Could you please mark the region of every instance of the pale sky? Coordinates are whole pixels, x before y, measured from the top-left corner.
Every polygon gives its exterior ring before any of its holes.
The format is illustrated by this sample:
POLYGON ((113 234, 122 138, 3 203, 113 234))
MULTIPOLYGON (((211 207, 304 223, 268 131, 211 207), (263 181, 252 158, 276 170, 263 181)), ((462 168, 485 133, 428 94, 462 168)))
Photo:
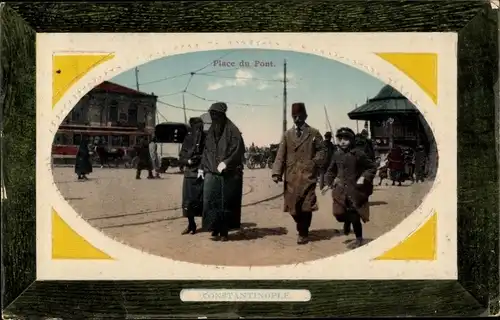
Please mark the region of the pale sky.
MULTIPOLYGON (((279 142, 282 133, 283 109, 283 63, 286 58, 288 85, 287 112, 288 128, 292 126, 290 107, 293 102, 305 102, 309 116, 307 122, 324 133, 328 129, 324 109, 326 105, 329 120, 333 129, 346 125, 356 131, 356 121, 349 120, 347 113, 377 94, 384 85, 383 82, 357 69, 333 60, 314 55, 287 51, 252 49, 239 50, 225 50, 205 51, 165 57, 139 66, 139 90, 148 93, 153 92, 159 96, 158 100, 159 122, 165 122, 164 116, 168 121, 184 122, 183 97, 187 110, 187 118, 197 116, 206 111, 213 102, 218 101, 226 102, 228 106, 227 115, 242 131, 246 144, 254 143, 261 146, 279 142), (262 62, 256 67, 256 61, 262 62)), ((117 76, 109 81, 136 89, 135 73, 133 69, 117 76)), ((359 125, 360 131, 364 123, 360 121, 359 125)))

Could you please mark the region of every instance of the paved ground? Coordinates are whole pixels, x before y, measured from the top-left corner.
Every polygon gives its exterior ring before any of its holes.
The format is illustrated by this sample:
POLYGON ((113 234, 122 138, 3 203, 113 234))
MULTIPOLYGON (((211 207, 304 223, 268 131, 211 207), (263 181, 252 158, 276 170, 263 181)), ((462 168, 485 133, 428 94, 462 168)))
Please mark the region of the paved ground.
MULTIPOLYGON (((205 264, 228 265, 274 265, 303 262, 337 254, 349 250, 349 241, 354 235, 346 237, 338 230, 342 227, 331 214, 331 198, 329 194, 323 196, 318 193, 320 210, 314 214, 311 231, 311 243, 297 247, 295 226, 291 217, 282 211, 282 185, 275 185, 270 178, 270 171, 266 169, 245 170, 242 216, 242 230, 231 232, 229 242, 212 242, 208 233, 198 233, 194 235, 179 235, 186 225, 180 209, 181 197, 182 175, 172 172, 165 174, 161 180, 134 180, 135 171, 128 169, 106 169, 95 168, 88 182, 78 182, 73 172, 73 168, 54 168, 54 177, 60 191, 65 198, 89 223, 109 236, 138 249, 177 260, 205 264)), ((418 206, 431 187, 431 182, 421 184, 406 183, 403 187, 386 186, 376 187, 371 199, 371 221, 364 225, 365 238, 369 240, 374 239, 392 229, 418 206)))

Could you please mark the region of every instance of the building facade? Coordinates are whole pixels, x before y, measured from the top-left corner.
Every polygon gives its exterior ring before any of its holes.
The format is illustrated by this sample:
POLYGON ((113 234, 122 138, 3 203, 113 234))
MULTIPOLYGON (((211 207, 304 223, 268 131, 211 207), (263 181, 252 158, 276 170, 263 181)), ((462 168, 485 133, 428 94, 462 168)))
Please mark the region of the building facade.
POLYGON ((155 128, 157 96, 145 93, 110 82, 106 81, 91 90, 78 102, 61 123, 54 140, 54 145, 61 146, 78 146, 83 136, 92 141, 98 138, 110 147, 127 147, 136 143, 137 138, 153 134, 155 128))

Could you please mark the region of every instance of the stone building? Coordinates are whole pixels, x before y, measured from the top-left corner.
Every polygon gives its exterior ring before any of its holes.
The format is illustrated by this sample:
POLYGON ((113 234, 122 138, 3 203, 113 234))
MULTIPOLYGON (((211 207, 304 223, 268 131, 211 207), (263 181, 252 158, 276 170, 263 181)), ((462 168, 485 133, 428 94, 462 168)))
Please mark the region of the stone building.
POLYGON ((54 145, 78 145, 82 134, 91 139, 97 137, 101 138, 111 147, 128 146, 134 144, 138 137, 153 134, 155 126, 157 96, 145 93, 107 81, 105 81, 88 92, 75 106, 65 118, 61 124, 54 140, 54 145))

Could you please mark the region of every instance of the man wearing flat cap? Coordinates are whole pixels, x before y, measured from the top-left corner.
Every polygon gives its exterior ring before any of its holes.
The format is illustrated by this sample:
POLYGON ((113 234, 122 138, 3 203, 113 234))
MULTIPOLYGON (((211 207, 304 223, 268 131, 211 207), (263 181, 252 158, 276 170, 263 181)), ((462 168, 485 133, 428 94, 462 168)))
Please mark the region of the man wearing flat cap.
POLYGON ((294 126, 285 132, 280 143, 272 171, 272 178, 275 183, 284 180, 284 211, 290 213, 296 223, 296 227, 298 234, 297 244, 304 244, 308 242, 309 230, 312 219, 312 212, 317 211, 318 207, 316 195, 315 191, 319 169, 324 165, 326 158, 326 151, 322 142, 323 138, 318 130, 309 126, 306 122, 307 114, 304 103, 293 103, 291 110, 294 126))
POLYGON ((204 177, 203 212, 203 228, 212 232, 212 240, 228 241, 228 230, 235 228, 239 228, 241 220, 241 205, 243 182, 243 162, 245 147, 241 133, 237 126, 226 116, 227 106, 224 102, 218 102, 211 105, 209 112, 211 124, 206 134, 206 138, 200 166, 200 174, 204 177))

